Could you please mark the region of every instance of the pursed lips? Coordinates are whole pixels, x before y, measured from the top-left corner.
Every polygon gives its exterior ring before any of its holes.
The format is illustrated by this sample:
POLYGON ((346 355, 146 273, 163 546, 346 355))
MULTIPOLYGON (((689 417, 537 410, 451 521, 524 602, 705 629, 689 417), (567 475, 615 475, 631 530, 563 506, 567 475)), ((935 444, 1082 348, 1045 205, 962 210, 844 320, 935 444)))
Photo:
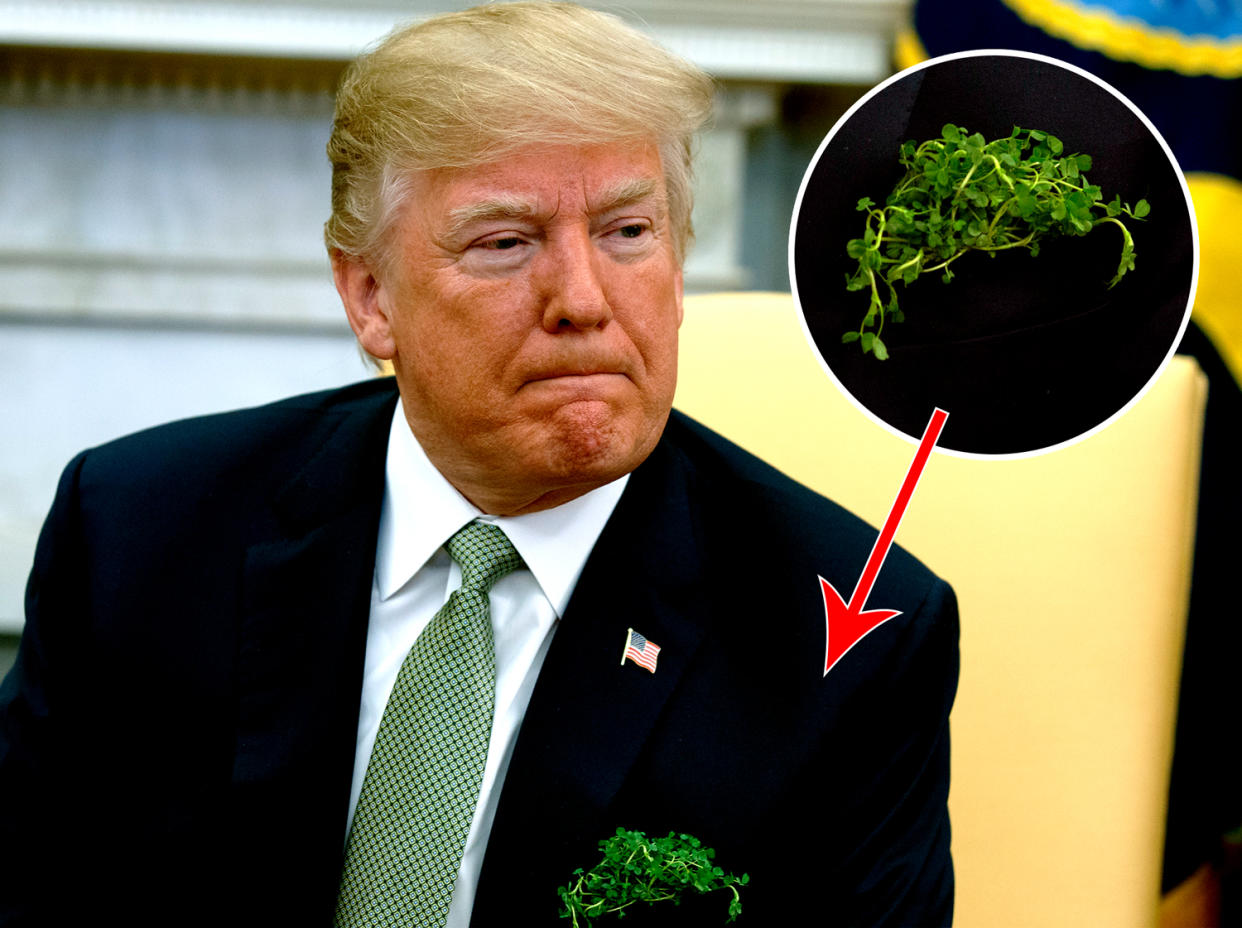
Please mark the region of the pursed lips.
POLYGON ((535 373, 526 379, 521 389, 533 388, 541 391, 551 391, 548 395, 558 395, 564 398, 575 397, 579 399, 602 398, 613 395, 616 389, 628 376, 626 372, 612 368, 559 368, 535 373))
POLYGON ((623 371, 602 369, 598 370, 568 370, 547 372, 538 374, 528 379, 529 382, 571 377, 584 377, 614 375, 622 375, 623 371))
POLYGON ((618 361, 595 360, 583 363, 558 364, 534 370, 524 378, 525 383, 530 383, 567 378, 582 378, 612 376, 628 376, 628 365, 618 361))

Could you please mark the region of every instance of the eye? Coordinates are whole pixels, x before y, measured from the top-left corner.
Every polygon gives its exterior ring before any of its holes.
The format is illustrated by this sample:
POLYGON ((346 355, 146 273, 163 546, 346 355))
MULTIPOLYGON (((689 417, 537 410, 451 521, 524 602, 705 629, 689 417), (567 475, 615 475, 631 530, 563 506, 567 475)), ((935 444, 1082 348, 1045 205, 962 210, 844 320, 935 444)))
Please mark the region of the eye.
POLYGON ((650 217, 632 214, 617 216, 601 230, 600 245, 617 261, 631 261, 638 260, 649 254, 657 242, 657 233, 650 217))
POLYGON ((487 240, 481 243, 481 247, 497 251, 513 249, 521 244, 521 239, 515 236, 509 236, 500 238, 487 240))
POLYGON ((623 245, 627 250, 641 245, 652 237, 652 227, 649 221, 631 221, 621 220, 621 221, 607 229, 604 237, 619 246, 623 245))
POLYGON ((535 242, 530 234, 522 230, 501 229, 493 233, 481 236, 469 243, 460 254, 461 266, 467 273, 485 276, 512 272, 523 266, 533 253, 535 242))

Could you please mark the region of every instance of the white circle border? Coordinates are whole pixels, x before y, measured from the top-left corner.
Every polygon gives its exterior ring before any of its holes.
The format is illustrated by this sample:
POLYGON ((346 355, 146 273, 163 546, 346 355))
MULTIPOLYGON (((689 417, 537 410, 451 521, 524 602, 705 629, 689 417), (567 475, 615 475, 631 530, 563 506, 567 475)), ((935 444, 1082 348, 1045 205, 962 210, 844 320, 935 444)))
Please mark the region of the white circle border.
POLYGON ((834 137, 853 115, 887 87, 923 69, 955 60, 979 57, 1016 57, 1039 61, 1067 70, 1096 84, 1115 97, 1139 118, 1158 143, 1173 167, 1184 196, 1190 222, 1192 241, 1192 270, 1188 300, 1179 329, 1164 358, 1146 382, 1128 402, 1098 424, 1072 437, 1045 447, 1019 452, 993 453, 971 452, 934 446, 933 451, 951 457, 982 460, 1016 460, 1034 457, 1065 448, 1085 440, 1113 423, 1136 405, 1166 369, 1183 337, 1190 319, 1199 277, 1200 251, 1196 216, 1184 173, 1163 136, 1140 109, 1122 93, 1101 78, 1075 65, 1046 55, 1011 49, 974 49, 934 57, 892 75, 866 92, 836 122, 821 142, 804 173, 793 208, 788 239, 788 271, 792 295, 802 330, 820 365, 841 393, 870 420, 898 438, 917 446, 922 438, 899 430, 872 412, 849 391, 828 365, 811 332, 801 302, 794 265, 794 240, 803 199, 810 180, 823 154, 834 137))

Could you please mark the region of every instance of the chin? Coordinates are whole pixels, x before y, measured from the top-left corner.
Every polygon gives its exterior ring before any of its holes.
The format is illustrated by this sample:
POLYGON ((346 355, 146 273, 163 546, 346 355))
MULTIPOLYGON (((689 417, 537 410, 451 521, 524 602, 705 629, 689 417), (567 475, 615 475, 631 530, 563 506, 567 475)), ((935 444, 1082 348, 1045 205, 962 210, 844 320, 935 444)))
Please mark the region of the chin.
POLYGON ((645 417, 619 416, 605 404, 573 404, 558 411, 547 445, 549 466, 561 479, 602 484, 617 479, 637 467, 652 451, 662 432, 667 413, 656 422, 645 417))

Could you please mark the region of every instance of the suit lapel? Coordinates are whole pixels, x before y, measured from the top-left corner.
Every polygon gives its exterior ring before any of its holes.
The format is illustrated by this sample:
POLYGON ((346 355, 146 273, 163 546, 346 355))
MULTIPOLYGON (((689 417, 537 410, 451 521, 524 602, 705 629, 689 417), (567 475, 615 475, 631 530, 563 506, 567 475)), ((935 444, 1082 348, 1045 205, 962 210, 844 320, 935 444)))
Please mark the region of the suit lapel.
POLYGON ((688 500, 692 476, 685 458, 665 440, 633 476, 587 563, 551 645, 523 723, 499 803, 482 870, 472 926, 503 924, 507 914, 555 915, 556 888, 567 883, 574 868, 595 863, 598 842, 624 823, 610 819, 608 809, 702 638, 710 616, 696 580, 701 576, 701 537, 688 500), (661 647, 655 673, 621 659, 629 626, 661 647))
POLYGON ((238 731, 233 770, 231 825, 237 833, 240 880, 295 881, 299 891, 330 905, 336 891, 354 757, 367 626, 388 431, 396 391, 372 390, 360 401, 306 418, 305 464, 278 493, 261 538, 245 552, 240 608, 242 621, 237 670, 238 731))

